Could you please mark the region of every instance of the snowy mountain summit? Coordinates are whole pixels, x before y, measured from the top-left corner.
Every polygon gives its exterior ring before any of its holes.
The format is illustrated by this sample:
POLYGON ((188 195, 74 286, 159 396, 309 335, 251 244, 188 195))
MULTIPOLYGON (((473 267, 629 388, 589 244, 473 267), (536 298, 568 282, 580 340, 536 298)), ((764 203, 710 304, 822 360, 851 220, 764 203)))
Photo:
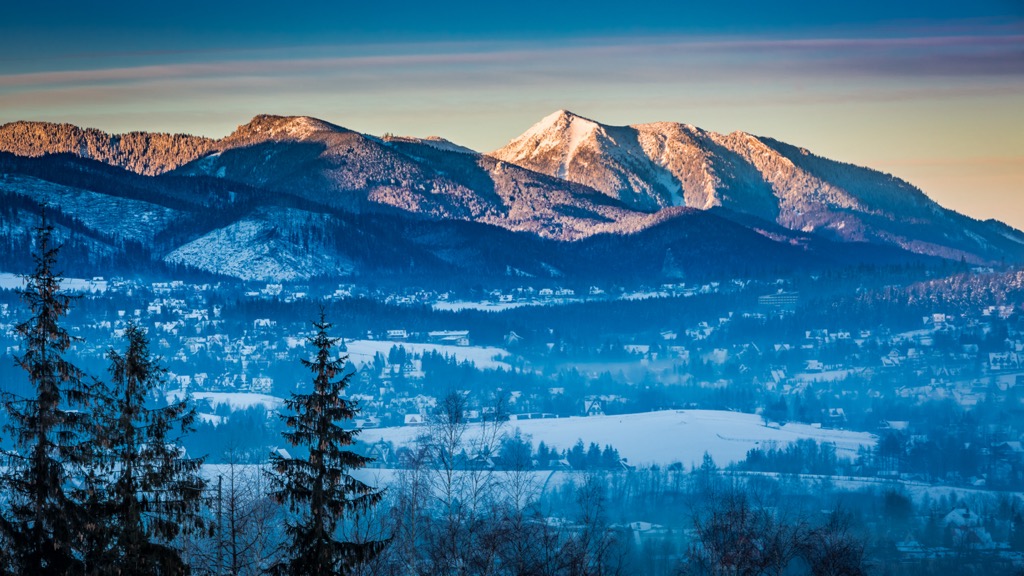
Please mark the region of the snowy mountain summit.
POLYGON ((248 143, 271 140, 278 141, 307 139, 318 133, 341 133, 350 131, 325 121, 307 116, 256 115, 249 123, 240 126, 230 135, 222 140, 222 144, 227 146, 236 145, 242 142, 248 143))
POLYGON ((989 259, 1004 248, 1014 249, 1024 238, 1018 231, 996 230, 991 226, 942 208, 914 186, 888 174, 815 156, 805 149, 739 131, 728 134, 709 132, 688 124, 665 122, 610 127, 562 109, 542 119, 491 156, 545 174, 587 186, 642 212, 672 206, 685 206, 703 210, 721 209, 741 220, 751 217, 792 230, 808 232, 843 241, 890 243, 910 251, 944 257, 971 259, 982 253, 989 259))
POLYGON ((587 185, 640 210, 655 210, 669 206, 680 206, 686 204, 680 193, 680 187, 667 170, 649 157, 641 145, 636 130, 630 127, 617 127, 607 126, 565 110, 559 110, 536 123, 520 136, 490 155, 502 160, 559 178, 587 185))
POLYGON ((372 136, 308 116, 257 115, 222 139, 148 133, 112 134, 65 124, 17 122, 0 126, 0 199, 17 208, 0 223, 0 237, 17 233, 42 205, 96 244, 84 250, 97 260, 121 258, 121 240, 138 242, 149 260, 246 279, 299 279, 325 274, 379 273, 379 250, 389 251, 388 270, 494 269, 524 275, 609 274, 604 263, 619 258, 635 272, 642 264, 651 276, 702 266, 746 270, 775 264, 806 267, 909 261, 935 257, 975 263, 1024 261, 1024 234, 996 221, 980 222, 939 206, 913 185, 885 173, 816 156, 808 150, 745 132, 719 134, 674 121, 613 127, 563 109, 549 114, 499 150, 485 155, 439 137, 372 136), (126 210, 146 217, 147 227, 123 217, 126 210))

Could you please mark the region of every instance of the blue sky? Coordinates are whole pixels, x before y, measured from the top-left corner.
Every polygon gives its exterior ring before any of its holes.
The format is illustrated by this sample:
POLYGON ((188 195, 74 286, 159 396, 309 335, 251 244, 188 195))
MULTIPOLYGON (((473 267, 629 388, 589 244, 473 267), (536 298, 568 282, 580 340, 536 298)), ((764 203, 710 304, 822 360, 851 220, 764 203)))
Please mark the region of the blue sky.
POLYGON ((978 218, 996 217, 1024 229, 1024 4, 1019 0, 967 2, 652 2, 450 2, 306 3, 301 6, 260 0, 234 5, 189 1, 171 3, 41 1, 7 5, 0 26, 0 122, 22 119, 63 121, 115 131, 152 130, 224 135, 257 113, 310 114, 362 132, 442 136, 484 152, 497 148, 555 109, 564 108, 609 124, 676 120, 723 132, 739 130, 775 137, 833 158, 874 167, 907 179, 944 204, 978 218))

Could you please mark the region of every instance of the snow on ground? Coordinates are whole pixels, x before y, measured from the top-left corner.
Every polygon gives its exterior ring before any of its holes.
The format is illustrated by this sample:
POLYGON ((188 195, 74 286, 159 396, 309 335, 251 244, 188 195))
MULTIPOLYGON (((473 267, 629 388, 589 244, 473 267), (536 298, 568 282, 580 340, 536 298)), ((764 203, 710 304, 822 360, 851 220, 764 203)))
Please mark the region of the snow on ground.
POLYGON ((797 381, 810 383, 823 382, 833 382, 843 380, 856 371, 848 369, 835 370, 809 373, 799 373, 794 375, 793 379, 797 381))
MULTIPOLYGON (((721 471, 721 475, 728 481, 734 479, 742 480, 756 476, 767 476, 783 482, 799 479, 809 486, 827 481, 836 491, 853 492, 868 490, 882 491, 893 490, 907 494, 919 505, 926 496, 934 501, 944 496, 951 499, 971 501, 977 499, 984 499, 999 495, 1024 498, 1024 492, 997 492, 981 489, 936 484, 936 485, 904 480, 888 480, 879 478, 838 476, 830 477, 815 475, 782 475, 773 473, 721 471)), ((585 481, 585 472, 536 470, 528 472, 528 480, 534 489, 548 493, 571 482, 579 484, 585 481)), ((353 471, 353 476, 364 483, 380 488, 387 488, 396 484, 400 470, 365 468, 353 471)), ((218 477, 227 478, 231 473, 231 466, 227 464, 204 464, 200 474, 215 486, 218 477)), ((244 464, 236 466, 235 473, 251 477, 267 473, 269 465, 244 464)), ((500 482, 507 482, 508 472, 495 471, 489 473, 498 476, 500 482)), ((517 481, 523 481, 522 476, 517 476, 517 481)))
POLYGON ((620 300, 634 301, 635 300, 644 300, 658 298, 669 298, 669 293, 662 291, 638 291, 636 292, 625 293, 620 296, 620 300))
MULTIPOLYGON (((816 428, 806 424, 789 423, 779 428, 767 428, 759 415, 714 410, 687 410, 683 411, 664 411, 625 415, 519 420, 508 422, 508 431, 519 428, 522 433, 530 435, 535 446, 541 441, 561 449, 571 448, 579 438, 586 443, 610 444, 633 465, 680 462, 687 466, 700 463, 706 450, 720 466, 743 459, 749 450, 756 447, 766 447, 772 444, 783 446, 798 439, 811 438, 819 442, 834 443, 839 457, 854 458, 860 446, 873 446, 878 438, 868 433, 816 428)), ((398 445, 408 444, 425 431, 422 427, 399 427, 363 430, 361 439, 369 443, 383 438, 398 445)))
POLYGON ((151 241, 156 233, 166 228, 182 216, 181 212, 152 203, 109 195, 82 189, 67 187, 30 177, 9 175, 0 181, 0 190, 9 191, 32 199, 47 207, 72 215, 90 228, 122 238, 144 242, 151 241), (129 213, 132 218, 124 218, 129 213))
POLYGON ((9 273, 0 273, 0 289, 25 289, 25 284, 21 275, 9 273))
MULTIPOLYGON (((808 486, 828 482, 836 491, 855 492, 867 490, 882 491, 893 490, 907 494, 919 505, 927 495, 933 502, 944 496, 951 499, 969 501, 990 498, 997 495, 1024 498, 1024 492, 998 492, 982 489, 900 480, 863 477, 806 475, 785 475, 774 473, 721 471, 721 476, 729 481, 735 479, 741 482, 748 478, 758 476, 770 477, 782 482, 798 479, 808 486)), ((566 471, 534 470, 527 473, 532 488, 548 493, 571 482, 579 484, 585 481, 586 472, 566 471)), ((355 478, 372 486, 386 488, 395 485, 401 470, 364 468, 351 472, 355 478)), ((231 474, 231 466, 227 464, 204 464, 200 473, 208 482, 216 483, 218 476, 225 478, 231 474)), ((269 465, 244 464, 236 466, 236 474, 255 476, 267 473, 269 465)), ((508 482, 509 471, 488 472, 497 476, 500 482, 508 482)), ((516 473, 518 482, 524 478, 516 473)), ((456 471, 457 475, 465 472, 456 471)))
POLYGON ((914 341, 923 337, 934 336, 935 328, 925 328, 921 329, 898 333, 895 338, 899 340, 910 341, 914 341))
POLYGON ((1010 240, 1019 244, 1024 244, 1024 239, 1017 233, 1012 234, 1004 232, 999 233, 1006 238, 1010 240))
MULTIPOLYGON (((61 283, 61 289, 74 292, 106 292, 108 285, 105 280, 91 280, 72 278, 64 278, 61 283)), ((10 273, 0 273, 0 289, 25 289, 24 281, 21 275, 10 273)))
POLYGON ((837 490, 852 492, 867 490, 885 491, 894 490, 905 493, 917 503, 921 503, 926 496, 933 501, 945 496, 954 500, 963 498, 990 497, 997 494, 1024 498, 1024 492, 996 491, 979 488, 934 484, 913 480, 855 476, 831 476, 804 474, 797 475, 768 472, 738 472, 730 471, 724 473, 725 476, 741 478, 759 476, 768 477, 783 481, 790 479, 798 479, 808 484, 828 482, 837 490))
POLYGON ((179 247, 163 258, 171 264, 184 264, 205 270, 250 281, 288 281, 307 280, 323 270, 337 270, 344 274, 351 273, 354 267, 350 259, 328 246, 326 242, 316 242, 307 247, 291 237, 293 232, 311 227, 325 231, 335 226, 328 215, 287 208, 278 209, 267 208, 257 210, 247 217, 225 227, 210 232, 179 247))
POLYGON ((430 146, 439 150, 477 156, 479 154, 471 149, 454 143, 446 139, 436 136, 429 136, 425 138, 411 137, 392 137, 393 140, 409 142, 430 146))
POLYGON ((424 352, 435 351, 443 355, 454 357, 459 361, 470 361, 479 369, 511 369, 510 365, 500 359, 511 355, 508 351, 500 348, 492 347, 442 345, 438 344, 367 340, 353 340, 344 342, 347 348, 350 361, 356 364, 372 363, 376 353, 380 353, 387 357, 392 347, 397 345, 403 347, 408 352, 415 354, 423 354, 424 352))
POLYGON ((451 311, 456 312, 464 310, 475 310, 493 312, 500 312, 506 310, 527 306, 543 305, 544 303, 536 301, 502 302, 472 301, 440 301, 433 304, 432 309, 440 311, 451 311))
POLYGON ((198 420, 203 423, 211 424, 216 427, 224 423, 227 419, 226 417, 212 414, 201 413, 197 413, 198 420))
MULTIPOLYGON (((223 404, 229 405, 232 410, 242 410, 261 405, 268 410, 276 410, 283 404, 283 400, 279 397, 256 393, 226 392, 192 392, 191 397, 197 402, 208 400, 213 407, 223 404)), ((173 390, 166 393, 168 403, 181 399, 187 395, 183 390, 173 390)))

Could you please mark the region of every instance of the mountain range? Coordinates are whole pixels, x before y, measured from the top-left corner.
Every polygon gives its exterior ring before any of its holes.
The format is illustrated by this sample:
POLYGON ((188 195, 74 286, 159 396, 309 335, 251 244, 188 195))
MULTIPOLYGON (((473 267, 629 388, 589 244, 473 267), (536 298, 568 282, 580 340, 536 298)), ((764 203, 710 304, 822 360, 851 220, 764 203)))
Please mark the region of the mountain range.
POLYGON ((720 134, 673 122, 610 127, 563 110, 547 116, 497 152, 482 154, 443 139, 366 135, 311 117, 257 116, 222 139, 136 132, 118 136, 65 124, 16 122, 0 126, 0 244, 9 248, 0 266, 22 268, 29 229, 43 207, 66 236, 76 262, 87 269, 157 269, 200 272, 249 280, 302 280, 316 277, 365 276, 481 274, 653 280, 691 276, 949 260, 979 263, 1024 261, 1024 233, 996 221, 978 221, 941 207, 913 185, 887 174, 819 157, 802 148, 741 132, 720 134))

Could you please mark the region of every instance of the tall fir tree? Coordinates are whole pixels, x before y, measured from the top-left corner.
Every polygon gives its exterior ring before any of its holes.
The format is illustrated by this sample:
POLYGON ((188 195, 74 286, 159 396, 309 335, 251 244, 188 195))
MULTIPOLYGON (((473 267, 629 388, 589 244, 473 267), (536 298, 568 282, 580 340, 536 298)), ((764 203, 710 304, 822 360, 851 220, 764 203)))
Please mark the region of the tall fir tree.
POLYGON ((165 406, 153 406, 155 395, 164 385, 166 372, 150 354, 147 335, 141 327, 130 323, 125 330, 127 346, 123 354, 112 349, 109 353, 112 386, 97 419, 103 431, 101 443, 106 457, 103 476, 106 481, 106 489, 91 508, 102 527, 102 538, 90 570, 99 574, 143 575, 186 574, 188 569, 179 552, 169 543, 181 533, 201 526, 200 509, 204 486, 200 473, 203 459, 189 457, 184 453, 179 436, 193 430, 196 414, 194 409, 185 399, 165 406))
POLYGON ((9 418, 5 428, 16 449, 8 454, 8 464, 0 475, 0 487, 9 499, 7 514, 0 521, 0 529, 6 539, 13 573, 41 575, 78 573, 82 570, 81 545, 93 525, 75 487, 86 474, 96 457, 92 419, 89 409, 95 394, 94 384, 66 357, 73 339, 60 322, 68 313, 72 297, 61 290, 62 275, 56 270, 59 247, 52 244, 53 227, 44 223, 37 229, 33 273, 26 277, 26 288, 20 293, 30 312, 30 318, 15 327, 24 344, 23 353, 15 359, 27 375, 31 390, 23 396, 7 391, 2 398, 9 418))
POLYGON ((340 423, 352 420, 358 413, 357 405, 342 396, 352 374, 345 369, 346 356, 334 356, 334 351, 340 339, 330 337, 327 332, 331 327, 321 309, 319 322, 312 323, 318 333, 306 340, 317 352, 312 360, 303 359, 301 363, 313 373, 313 391, 308 394, 293 394, 284 403, 290 414, 283 415, 287 429, 282 435, 292 447, 308 454, 287 455, 275 454, 271 455, 273 498, 289 507, 290 516, 286 526, 286 560, 273 567, 273 573, 296 576, 314 574, 346 574, 359 564, 375 557, 387 545, 385 541, 345 541, 340 539, 339 528, 345 518, 365 512, 381 500, 382 492, 354 478, 350 473, 373 461, 348 449, 353 444, 360 429, 347 429, 340 423))

